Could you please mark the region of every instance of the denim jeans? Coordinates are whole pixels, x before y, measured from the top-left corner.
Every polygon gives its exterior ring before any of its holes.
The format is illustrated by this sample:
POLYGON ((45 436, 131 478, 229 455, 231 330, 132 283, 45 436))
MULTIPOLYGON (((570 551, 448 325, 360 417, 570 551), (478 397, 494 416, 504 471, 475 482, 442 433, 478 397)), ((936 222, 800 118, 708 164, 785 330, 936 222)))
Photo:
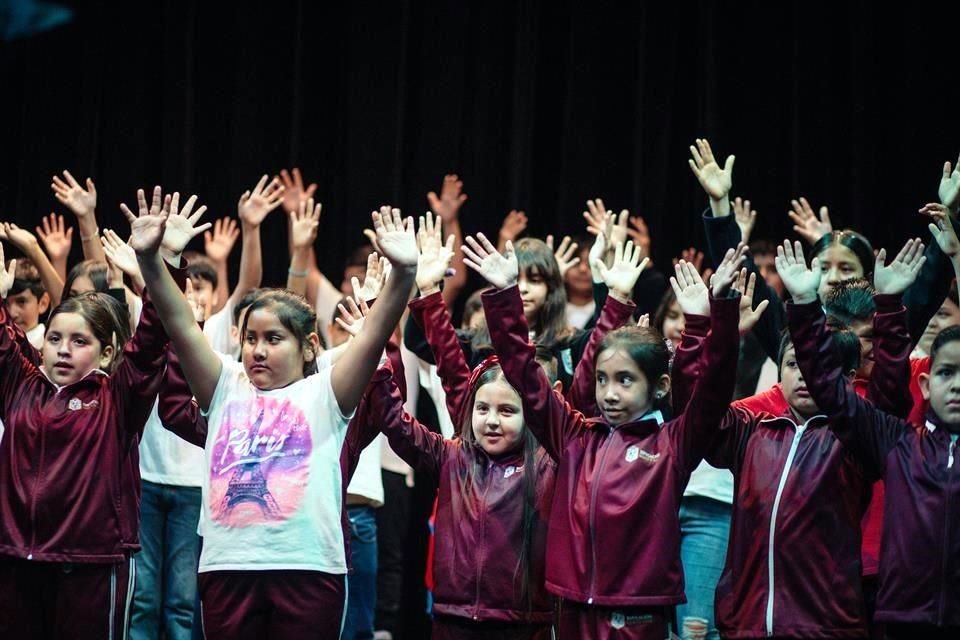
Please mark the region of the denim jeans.
POLYGON ((142 548, 136 555, 136 584, 128 640, 151 640, 164 637, 168 640, 191 640, 197 584, 197 565, 199 553, 199 540, 197 528, 201 504, 201 488, 165 485, 142 481, 140 536, 142 548))
POLYGON ((732 509, 731 505, 710 498, 689 496, 682 499, 679 513, 681 529, 681 557, 683 565, 687 603, 677 606, 677 624, 680 637, 683 638, 684 618, 700 618, 707 621, 707 639, 718 640, 719 634, 715 626, 714 609, 715 592, 725 561, 732 509))
POLYGON ((377 566, 377 539, 376 512, 373 507, 364 505, 347 506, 347 511, 350 523, 351 540, 350 544, 352 569, 347 584, 347 607, 345 624, 341 636, 341 640, 369 640, 373 638, 376 602, 377 566))

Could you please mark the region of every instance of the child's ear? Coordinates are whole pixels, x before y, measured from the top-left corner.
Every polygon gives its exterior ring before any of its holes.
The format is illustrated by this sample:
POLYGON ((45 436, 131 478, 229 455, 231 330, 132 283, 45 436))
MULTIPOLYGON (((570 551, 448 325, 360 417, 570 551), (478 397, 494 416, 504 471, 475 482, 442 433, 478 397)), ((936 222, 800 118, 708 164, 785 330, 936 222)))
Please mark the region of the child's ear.
POLYGON ((918 385, 921 391, 922 396, 925 401, 930 401, 930 391, 929 387, 930 381, 930 375, 927 373, 920 373, 918 377, 918 385))
POLYGON ((115 348, 111 343, 102 347, 99 362, 99 368, 105 370, 108 368, 113 360, 115 352, 115 348))
POLYGON ((38 301, 38 306, 39 314, 42 316, 48 312, 50 304, 50 298, 49 293, 45 291, 41 296, 38 301))
POLYGON ((552 388, 556 391, 562 393, 563 389, 562 381, 558 380, 553 383, 552 388))
POLYGON ((856 369, 852 369, 848 371, 847 370, 846 377, 851 380, 852 380, 856 378, 857 371, 856 369))
POLYGON ((662 400, 669 395, 671 388, 671 380, 669 374, 662 374, 657 380, 654 386, 654 396, 656 400, 662 400))
POLYGON ((318 334, 315 332, 311 332, 307 337, 307 343, 304 347, 304 360, 307 362, 313 362, 318 356, 320 352, 320 340, 318 334))

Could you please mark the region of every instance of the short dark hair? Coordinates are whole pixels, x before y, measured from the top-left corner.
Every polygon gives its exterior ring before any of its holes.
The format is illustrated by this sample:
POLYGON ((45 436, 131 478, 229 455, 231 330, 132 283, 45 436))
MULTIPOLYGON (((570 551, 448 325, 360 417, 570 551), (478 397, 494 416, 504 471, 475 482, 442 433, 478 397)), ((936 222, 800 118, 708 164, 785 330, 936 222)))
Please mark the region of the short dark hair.
POLYGON ((956 341, 960 341, 960 326, 952 326, 944 329, 937 335, 932 344, 930 352, 930 366, 932 367, 940 350, 947 344, 956 341))
POLYGON ((544 370, 551 384, 554 385, 558 380, 558 360, 553 351, 542 345, 536 345, 535 350, 535 359, 541 366, 544 370))
POLYGON ((251 306, 256 299, 265 291, 261 288, 254 288, 242 296, 238 302, 234 305, 232 314, 234 326, 239 326, 239 319, 244 310, 251 306))
POLYGON ((68 298, 74 283, 76 279, 85 276, 90 279, 95 291, 104 293, 109 291, 108 273, 108 267, 107 262, 91 260, 84 260, 73 267, 70 271, 64 284, 64 298, 68 298))
MULTIPOLYGON (((843 325, 832 325, 831 330, 831 348, 836 355, 843 373, 859 369, 861 358, 861 347, 859 339, 855 333, 843 325)), ((785 353, 793 344, 792 337, 786 328, 782 333, 777 358, 778 379, 782 366, 785 353)))
POLYGON ((855 321, 869 321, 876 312, 876 305, 874 299, 874 290, 867 278, 854 278, 842 281, 833 286, 823 302, 825 312, 844 325, 849 325, 855 321))
POLYGON ((31 291, 38 300, 46 291, 40 278, 39 272, 34 262, 29 258, 24 257, 17 260, 15 275, 14 281, 7 295, 12 296, 17 295, 27 290, 31 291))
POLYGON ((219 286, 219 280, 216 268, 210 260, 204 256, 198 256, 193 258, 188 262, 187 269, 187 275, 193 280, 202 280, 211 283, 214 290, 219 286))

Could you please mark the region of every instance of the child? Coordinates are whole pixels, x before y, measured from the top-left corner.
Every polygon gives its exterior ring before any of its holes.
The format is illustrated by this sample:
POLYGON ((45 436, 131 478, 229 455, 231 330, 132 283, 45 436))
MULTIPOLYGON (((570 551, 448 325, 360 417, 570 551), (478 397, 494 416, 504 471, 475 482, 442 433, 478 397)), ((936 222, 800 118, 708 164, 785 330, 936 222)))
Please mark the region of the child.
MULTIPOLYGON (((496 289, 484 295, 484 306, 493 342, 508 381, 520 391, 527 423, 550 456, 558 462, 557 490, 550 513, 546 588, 559 598, 558 632, 560 638, 666 638, 673 605, 684 600, 679 551, 678 506, 686 480, 702 458, 708 433, 727 407, 733 388, 736 368, 738 296, 709 301, 707 287, 689 263, 680 262, 673 284, 688 313, 705 313, 712 307, 712 331, 703 355, 709 361, 684 413, 663 425, 659 409, 669 391, 668 352, 661 336, 632 326, 605 335, 595 359, 596 380, 595 395, 602 417, 589 421, 555 394, 533 357, 534 349, 528 341, 523 306, 516 287, 519 267, 511 245, 502 257, 482 235, 479 243, 468 236, 465 251, 468 265, 481 273, 496 289)), ((741 259, 731 253, 714 278, 714 295, 726 297, 741 259)))
POLYGON ((201 409, 207 413, 206 472, 203 479, 201 529, 204 540, 200 563, 200 587, 204 627, 208 638, 338 638, 344 609, 346 561, 342 526, 342 480, 339 456, 348 423, 376 366, 377 359, 400 316, 413 281, 417 255, 411 220, 401 221, 399 210, 385 207, 372 215, 381 248, 393 264, 392 273, 362 332, 347 349, 336 366, 314 375, 319 348, 315 314, 301 297, 282 291, 265 291, 248 309, 242 329, 241 363, 213 354, 181 292, 159 266, 158 243, 167 220, 156 199, 149 211, 141 191, 139 198, 140 217, 124 209, 132 225, 131 245, 136 249, 143 274, 179 357, 185 375, 201 409))
MULTIPOLYGON (((0 358, 4 374, 0 382, 0 401, 7 431, 0 445, 0 509, 5 515, 0 540, 0 636, 12 638, 93 638, 124 637, 134 581, 132 554, 137 548, 138 501, 140 480, 137 470, 137 442, 158 390, 167 340, 152 305, 147 299, 136 335, 126 344, 129 333, 118 302, 98 292, 69 297, 52 312, 46 332, 42 367, 32 364, 13 339, 18 329, 11 323, 5 305, 0 305, 0 358)), ((164 237, 164 248, 178 255, 192 235, 192 224, 186 225, 180 239, 164 237)), ((0 275, 0 294, 6 295, 12 283, 15 266, 0 275)))
MULTIPOLYGON (((802 252, 792 255, 786 252, 778 258, 778 269, 795 302, 787 308, 790 331, 797 346, 798 363, 813 399, 829 418, 832 431, 850 454, 863 464, 867 473, 882 475, 886 486, 886 503, 876 620, 885 624, 888 639, 913 638, 942 639, 960 636, 960 565, 956 564, 960 554, 960 511, 950 508, 960 497, 960 483, 954 462, 960 428, 960 394, 960 332, 955 327, 943 331, 931 346, 931 372, 921 376, 920 386, 930 405, 925 428, 917 431, 906 421, 883 412, 850 391, 843 380, 830 346, 831 340, 815 295, 820 276, 815 260, 810 270, 803 262, 802 252)), ((899 295, 920 270, 914 262, 913 269, 898 269, 896 286, 887 289, 891 295, 899 295)), ((897 313, 902 324, 906 321, 902 305, 897 313)))

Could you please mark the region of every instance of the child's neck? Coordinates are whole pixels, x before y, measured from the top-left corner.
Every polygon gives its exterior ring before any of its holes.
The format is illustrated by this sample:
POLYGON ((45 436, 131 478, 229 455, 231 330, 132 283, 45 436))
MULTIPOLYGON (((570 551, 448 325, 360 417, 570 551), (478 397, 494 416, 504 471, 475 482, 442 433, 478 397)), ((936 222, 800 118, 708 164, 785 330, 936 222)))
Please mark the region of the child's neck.
POLYGON ((584 306, 590 303, 593 299, 592 293, 584 293, 568 291, 568 302, 573 305, 578 306, 584 306))

